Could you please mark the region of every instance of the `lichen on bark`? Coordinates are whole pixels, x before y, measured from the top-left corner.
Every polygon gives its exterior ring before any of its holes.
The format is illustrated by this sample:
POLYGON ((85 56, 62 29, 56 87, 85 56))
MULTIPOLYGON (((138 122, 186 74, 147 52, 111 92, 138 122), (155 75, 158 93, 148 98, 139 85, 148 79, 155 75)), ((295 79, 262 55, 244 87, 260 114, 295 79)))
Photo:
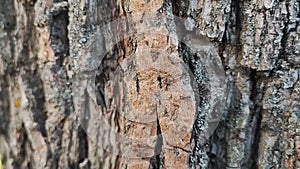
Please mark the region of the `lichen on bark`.
POLYGON ((299 15, 299 0, 265 0, 251 1, 225 0, 130 0, 68 0, 20 0, 2 1, 0 8, 0 151, 3 168, 198 168, 278 168, 283 169, 300 168, 299 97, 299 15), (149 33, 138 33, 143 25, 160 31, 149 33), (119 139, 115 133, 120 133, 130 140, 119 139), (204 130, 218 123, 216 130, 204 130), (122 17, 122 21, 115 24, 108 24, 122 17), (129 155, 144 156, 141 158, 130 158, 129 155), (155 20, 147 20, 150 12, 155 20), (129 36, 124 36, 126 31, 132 31, 129 36), (148 136, 153 136, 146 141, 141 139, 148 136), (221 89, 227 90, 222 98, 221 89), (93 125, 106 122, 101 126, 93 125), (225 71, 225 76, 219 73, 225 71))

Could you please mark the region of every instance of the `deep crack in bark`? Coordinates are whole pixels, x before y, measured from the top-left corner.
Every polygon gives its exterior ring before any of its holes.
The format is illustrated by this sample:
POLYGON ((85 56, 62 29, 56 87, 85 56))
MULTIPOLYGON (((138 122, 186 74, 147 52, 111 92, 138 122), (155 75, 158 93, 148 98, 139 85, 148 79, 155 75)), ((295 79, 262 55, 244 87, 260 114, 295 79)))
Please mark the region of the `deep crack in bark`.
POLYGON ((160 169, 161 164, 162 162, 162 158, 160 157, 164 154, 161 154, 162 152, 163 139, 161 131, 161 127, 160 126, 158 116, 157 119, 157 137, 155 146, 154 151, 154 156, 150 158, 150 162, 149 169, 160 169))

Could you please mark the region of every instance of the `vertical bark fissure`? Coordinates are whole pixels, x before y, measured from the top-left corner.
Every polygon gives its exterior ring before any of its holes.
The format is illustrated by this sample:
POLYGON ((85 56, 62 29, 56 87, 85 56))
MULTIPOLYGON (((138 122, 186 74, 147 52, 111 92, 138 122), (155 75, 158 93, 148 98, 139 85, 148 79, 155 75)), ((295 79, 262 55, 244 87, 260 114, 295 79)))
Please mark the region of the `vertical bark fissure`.
POLYGON ((137 72, 136 77, 136 89, 137 93, 140 93, 139 78, 139 74, 137 72))
MULTIPOLYGON (((277 71, 283 69, 282 64, 283 61, 287 61, 287 54, 286 49, 289 36, 289 26, 290 22, 289 21, 290 16, 290 12, 291 11, 287 10, 287 13, 284 21, 284 26, 282 30, 282 34, 280 42, 280 47, 279 51, 278 56, 275 61, 274 67, 270 72, 270 77, 276 76, 277 71)), ((288 9, 289 9, 290 2, 291 1, 287 0, 285 6, 288 9)))
POLYGON ((84 127, 87 131, 89 129, 87 128, 91 114, 89 107, 89 96, 87 90, 85 90, 85 102, 83 107, 85 108, 81 118, 81 124, 78 128, 78 158, 77 165, 78 165, 83 162, 86 158, 88 158, 88 137, 86 131, 85 132, 84 127))
POLYGON ((42 80, 36 75, 40 75, 39 74, 37 69, 36 71, 32 72, 27 78, 29 85, 30 88, 34 88, 38 86, 37 90, 35 90, 32 92, 35 97, 33 103, 31 110, 33 113, 33 117, 35 122, 37 122, 38 126, 38 128, 40 131, 43 137, 47 138, 47 133, 45 125, 47 118, 47 111, 44 104, 45 102, 45 98, 43 88, 41 85, 43 83, 42 80))
MULTIPOLYGON (((9 77, 14 75, 17 70, 14 67, 12 62, 14 57, 15 57, 14 41, 12 37, 13 36, 12 34, 15 29, 16 25, 16 18, 14 15, 16 12, 14 6, 14 1, 3 1, 0 6, 0 17, 2 21, 0 21, 1 25, 4 24, 3 31, 8 33, 7 34, 7 39, 9 44, 9 48, 11 55, 11 61, 7 60, 5 60, 7 65, 7 69, 4 70, 4 74, 0 74, 0 107, 0 118, 0 133, 4 135, 7 138, 9 134, 8 129, 7 131, 7 126, 9 126, 11 121, 10 113, 5 113, 7 112, 11 112, 11 109, 9 105, 9 77)), ((6 160, 6 156, 2 156, 4 160, 3 161, 5 164, 6 160)), ((4 54, 1 50, 0 54, 4 57, 5 57, 5 52, 4 54)), ((4 40, 3 36, 0 40, 4 40)))
MULTIPOLYGON (((241 1, 239 0, 233 0, 232 3, 233 1, 233 5, 235 16, 235 21, 234 19, 235 23, 235 33, 234 31, 236 38, 235 40, 234 38, 234 45, 236 45, 238 51, 240 49, 239 46, 240 42, 241 44, 240 38, 242 30, 242 25, 243 19, 241 18, 246 17, 248 16, 243 16, 243 14, 241 12, 241 1)), ((236 52, 239 53, 241 52, 236 52)))
POLYGON ((63 67, 63 63, 67 56, 68 58, 69 54, 69 46, 68 31, 67 27, 69 23, 68 14, 68 10, 67 8, 65 9, 59 9, 62 11, 57 11, 57 13, 53 13, 51 17, 50 30, 50 35, 51 43, 50 43, 55 55, 57 57, 56 61, 58 66, 63 67))
MULTIPOLYGON (((70 44, 68 36, 68 29, 69 21, 68 10, 70 10, 66 7, 62 6, 62 7, 58 8, 56 12, 52 14, 51 18, 50 29, 50 44, 54 53, 57 58, 56 61, 56 65, 52 67, 52 69, 55 73, 60 70, 62 71, 63 77, 65 74, 65 79, 66 84, 64 84, 66 88, 67 89, 71 91, 72 91, 72 81, 71 83, 72 77, 68 77, 67 71, 71 71, 71 67, 68 65, 70 61, 70 49, 69 44, 70 44)), ((69 98, 64 97, 64 109, 65 119, 69 116, 74 109, 72 100, 73 100, 72 96, 71 94, 69 98)), ((53 1, 59 3, 64 2, 68 2, 65 0, 57 0, 53 1)), ((70 93, 65 93, 66 95, 70 93)))
MULTIPOLYGON (((208 142, 200 135, 205 132, 200 129, 202 125, 205 118, 201 115, 204 115, 206 110, 201 110, 201 108, 205 103, 206 98, 205 97, 208 91, 205 86, 198 83, 197 85, 197 89, 199 93, 200 98, 196 98, 196 100, 201 99, 197 103, 197 112, 195 112, 195 119, 192 132, 191 139, 191 152, 186 152, 190 154, 189 155, 188 164, 187 164, 189 168, 194 168, 201 167, 205 168, 209 166, 208 161, 207 150, 208 142)), ((185 44, 183 42, 179 42, 178 47, 178 51, 179 55, 191 71, 196 78, 192 80, 196 80, 198 76, 195 74, 197 65, 196 60, 197 54, 191 52, 189 47, 185 44)), ((189 5, 189 1, 177 1, 171 0, 172 10, 174 15, 180 17, 186 18, 189 5)), ((193 33, 193 32, 186 30, 184 23, 175 23, 178 34, 178 36, 185 36, 180 33, 185 32, 193 33)), ((203 71, 201 75, 205 79, 207 74, 203 71)))
MULTIPOLYGON (((6 75, 1 75, 0 78, 1 79, 0 86, 1 87, 0 94, 0 100, 2 104, 0 106, 1 111, 0 112, 0 131, 1 135, 3 135, 7 138, 9 134, 7 128, 10 124, 11 120, 10 122, 11 116, 10 118, 10 113, 5 113, 11 111, 11 109, 9 105, 9 97, 6 96, 9 96, 9 91, 8 76, 6 75)), ((5 158, 5 157, 6 156, 2 157, 5 158)), ((3 161, 4 163, 6 162, 4 161, 3 161)))
POLYGON ((17 141, 19 142, 20 150, 19 154, 18 155, 13 158, 15 158, 13 162, 13 167, 16 168, 23 168, 24 164, 23 164, 26 160, 26 156, 28 155, 27 152, 28 151, 27 148, 29 147, 26 147, 28 143, 28 138, 24 124, 23 123, 22 127, 19 132, 21 133, 21 134, 17 141))
POLYGON ((160 75, 157 77, 157 79, 159 84, 159 88, 162 89, 162 79, 160 75))
MULTIPOLYGON (((32 98, 32 105, 31 110, 33 114, 34 121, 38 123, 38 129, 44 137, 47 137, 46 127, 45 126, 45 122, 47 118, 47 111, 45 107, 45 95, 43 87, 43 82, 40 76, 39 70, 37 64, 37 60, 36 56, 32 57, 30 52, 35 53, 38 47, 35 42, 37 38, 36 34, 37 34, 36 30, 34 26, 34 18, 35 14, 33 6, 30 2, 26 2, 24 5, 25 10, 28 21, 26 25, 25 31, 25 35, 23 43, 23 48, 21 52, 21 56, 18 61, 20 66, 21 64, 27 74, 24 74, 22 78, 28 83, 28 88, 32 90, 32 94, 34 98, 32 98), (29 69, 33 66, 34 70, 29 69)), ((30 93, 27 94, 30 95, 30 93)))
POLYGON ((260 127, 262 119, 262 109, 260 103, 262 98, 259 98, 258 95, 259 86, 257 85, 260 85, 260 80, 261 76, 258 74, 261 73, 256 71, 256 70, 251 69, 250 78, 252 86, 251 89, 252 87, 250 98, 253 103, 252 116, 252 123, 251 127, 253 128, 254 132, 254 139, 251 148, 250 161, 247 163, 249 163, 248 167, 253 169, 258 168, 257 164, 259 153, 259 149, 260 149, 259 145, 261 133, 260 132, 260 127))
POLYGON ((224 69, 225 71, 229 69, 228 64, 227 66, 226 58, 224 56, 224 52, 226 52, 226 49, 228 41, 227 32, 228 34, 228 24, 230 23, 226 22, 225 24, 225 28, 223 36, 221 41, 218 46, 218 52, 222 62, 222 64, 224 67, 224 69))
POLYGON ((51 154, 51 163, 50 168, 53 169, 57 169, 59 166, 59 161, 61 154, 60 150, 62 143, 61 144, 62 140, 61 139, 62 135, 62 131, 60 131, 60 127, 59 125, 56 129, 56 132, 54 133, 57 137, 57 140, 55 140, 56 144, 55 146, 56 146, 52 153, 51 154))
POLYGON ((80 126, 78 129, 78 155, 79 153, 78 158, 78 164, 77 164, 78 166, 88 158, 88 153, 89 149, 88 142, 88 137, 86 133, 86 131, 84 131, 84 129, 80 126))
MULTIPOLYGON (((74 111, 73 96, 71 95, 72 91, 72 78, 68 75, 67 71, 72 71, 70 66, 69 66, 71 58, 70 57, 70 51, 68 33, 69 35, 68 28, 69 22, 68 9, 66 5, 67 0, 54 0, 52 8, 48 9, 49 15, 49 40, 49 44, 52 50, 55 57, 55 64, 48 64, 51 65, 50 69, 52 73, 55 80, 51 89, 62 88, 62 91, 58 94, 56 99, 51 100, 51 102, 61 102, 63 108, 60 113, 62 114, 59 120, 59 124, 55 128, 53 132, 49 127, 48 129, 52 136, 50 138, 50 144, 55 144, 55 147, 49 151, 47 158, 47 162, 51 162, 49 166, 51 168, 58 168, 62 165, 63 156, 61 150, 64 143, 63 137, 64 133, 65 124, 67 119, 71 114, 74 111)), ((78 166, 72 160, 68 159, 68 164, 73 167, 78 166)), ((77 142, 72 139, 73 132, 70 132, 70 144, 77 142)), ((82 131, 78 128, 77 133, 78 137, 85 136, 80 134, 82 131)), ((78 151, 80 155, 80 145, 84 148, 85 144, 79 144, 78 151)), ((71 150, 72 145, 68 145, 67 150, 71 150)), ((48 127, 52 122, 53 121, 48 121, 48 127)), ((56 112, 51 112, 51 115, 58 113, 56 112)), ((48 100, 49 98, 49 92, 48 94, 48 100)), ((81 138, 84 139, 84 137, 81 138)))
POLYGON ((157 120, 157 128, 156 135, 157 133, 156 143, 154 149, 154 156, 150 158, 150 160, 149 169, 161 169, 159 168, 163 165, 162 156, 163 156, 162 152, 163 140, 160 124, 158 117, 157 120))
POLYGON ((189 163, 189 167, 192 168, 202 167, 204 168, 208 167, 208 163, 209 159, 208 154, 208 149, 209 143, 205 137, 205 131, 202 130, 202 128, 208 119, 207 115, 208 111, 205 107, 207 103, 207 97, 210 92, 205 84, 208 80, 209 82, 207 71, 198 59, 197 56, 190 51, 190 48, 183 43, 180 43, 179 48, 179 54, 183 59, 185 63, 189 68, 195 77, 194 77, 197 82, 197 89, 199 93, 200 98, 195 98, 200 100, 196 103, 198 107, 195 116, 195 120, 193 126, 192 134, 191 139, 192 147, 191 145, 192 151, 190 152, 189 163), (201 71, 197 73, 197 67, 201 71))
MULTIPOLYGON (((65 80, 66 84, 62 84, 65 85, 66 89, 72 91, 72 81, 71 83, 72 78, 68 76, 67 71, 71 71, 71 67, 69 66, 70 52, 68 33, 69 18, 68 13, 68 8, 62 5, 58 9, 57 7, 57 11, 53 12, 52 13, 51 17, 50 28, 50 47, 51 45, 53 51, 56 58, 56 63, 52 68, 52 70, 56 75, 60 70, 62 74, 60 78, 66 78, 62 80, 65 80)), ((64 120, 69 116, 74 109, 72 99, 73 101, 72 95, 70 95, 69 98, 64 97, 63 99, 64 103, 64 116, 65 114, 64 120)), ((62 0, 54 0, 55 3, 59 3, 66 2, 68 1, 62 0)), ((70 93, 64 93, 66 95, 70 93)))

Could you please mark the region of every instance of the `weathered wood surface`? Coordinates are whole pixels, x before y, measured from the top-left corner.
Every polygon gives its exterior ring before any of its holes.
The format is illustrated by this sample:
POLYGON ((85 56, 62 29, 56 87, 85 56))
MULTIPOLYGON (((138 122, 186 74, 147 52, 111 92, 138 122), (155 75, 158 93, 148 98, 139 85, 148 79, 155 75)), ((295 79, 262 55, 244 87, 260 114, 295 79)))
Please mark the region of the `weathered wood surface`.
POLYGON ((299 81, 300 47, 299 36, 300 0, 265 0, 249 1, 227 0, 147 0, 88 0, 71 0, 67 1, 55 0, 4 0, 0 4, 0 150, 3 168, 97 168, 105 169, 126 168, 231 168, 249 169, 258 168, 300 169, 300 85, 299 81), (224 104, 218 127, 213 134, 215 124, 209 117, 211 112, 220 112, 224 104), (205 57, 214 63, 205 68, 203 62, 205 57), (145 24, 148 32, 141 32, 145 24))

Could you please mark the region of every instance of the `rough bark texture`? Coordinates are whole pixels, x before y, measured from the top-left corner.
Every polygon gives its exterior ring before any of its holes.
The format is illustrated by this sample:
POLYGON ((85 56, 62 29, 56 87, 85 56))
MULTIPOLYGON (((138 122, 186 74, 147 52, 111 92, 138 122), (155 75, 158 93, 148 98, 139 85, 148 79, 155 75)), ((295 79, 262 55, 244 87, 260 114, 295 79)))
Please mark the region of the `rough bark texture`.
POLYGON ((158 169, 189 168, 266 169, 270 168, 287 169, 300 169, 300 40, 300 0, 262 0, 250 1, 228 0, 71 0, 4 0, 0 4, 0 154, 3 168, 71 168, 132 169, 145 168, 158 169), (215 131, 212 126, 216 125, 210 112, 221 112, 220 122, 215 131), (204 58, 208 58, 213 64, 204 66, 204 58), (138 32, 145 25, 150 32, 138 32), (222 65, 223 70, 219 70, 217 65, 222 65), (211 75, 213 69, 218 76, 211 75), (129 35, 122 33, 131 30, 129 35), (206 128, 212 128, 213 133, 206 128))

